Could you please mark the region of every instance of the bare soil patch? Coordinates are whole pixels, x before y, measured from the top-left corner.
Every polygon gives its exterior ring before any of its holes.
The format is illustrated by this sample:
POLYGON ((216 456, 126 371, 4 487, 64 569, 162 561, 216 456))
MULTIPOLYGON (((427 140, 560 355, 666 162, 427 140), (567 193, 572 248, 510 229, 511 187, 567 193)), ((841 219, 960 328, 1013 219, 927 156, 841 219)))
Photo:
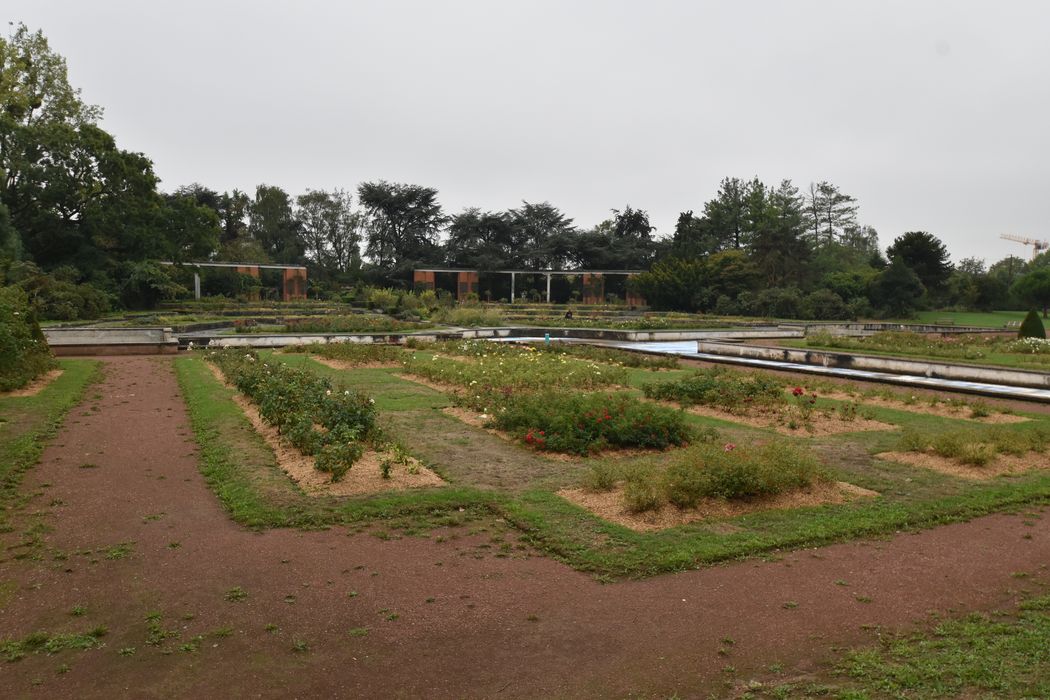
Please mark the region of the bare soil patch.
POLYGON ((823 393, 813 392, 824 398, 845 401, 854 401, 860 404, 873 405, 904 411, 957 419, 963 419, 988 424, 1007 424, 1025 422, 1031 420, 1025 417, 1013 414, 995 412, 983 417, 973 417, 968 414, 969 409, 965 407, 955 406, 939 403, 935 405, 927 403, 908 403, 904 401, 877 396, 859 396, 841 392, 823 393))
POLYGON ((398 369, 403 367, 400 363, 390 362, 376 362, 356 363, 344 360, 330 359, 315 355, 310 355, 311 359, 330 368, 338 370, 373 369, 398 369))
MULTIPOLYGON (((395 490, 441 486, 446 484, 439 476, 412 457, 407 457, 407 464, 398 464, 392 453, 368 449, 363 455, 339 481, 332 481, 329 475, 315 469, 315 458, 304 454, 284 441, 278 430, 263 419, 254 405, 238 393, 234 393, 233 400, 241 409, 253 427, 264 439, 273 451, 279 466, 307 494, 313 496, 354 496, 372 494, 395 490), (382 478, 381 465, 388 460, 391 464, 389 478, 382 478)), ((210 363, 206 363, 213 375, 227 387, 236 390, 227 382, 219 369, 210 363)))
POLYGON ((986 481, 1002 475, 1019 474, 1035 469, 1050 469, 1050 455, 1033 452, 1018 456, 1001 454, 992 462, 984 466, 967 465, 929 452, 890 452, 877 453, 876 458, 907 464, 970 480, 986 481))
POLYGON ((0 397, 5 398, 17 398, 34 396, 42 391, 63 373, 63 369, 54 369, 42 375, 23 388, 6 392, 0 392, 0 397))
POLYGON ((799 419, 797 423, 799 427, 792 429, 780 414, 772 412, 750 415, 739 415, 715 408, 704 406, 691 406, 685 409, 692 414, 734 422, 754 427, 772 429, 781 434, 790 436, 815 437, 837 434, 867 431, 879 431, 896 430, 897 426, 874 420, 857 417, 851 421, 843 420, 834 415, 828 416, 817 410, 813 411, 808 421, 804 423, 799 419))
POLYGON ((624 507, 623 486, 605 492, 596 492, 578 488, 560 490, 558 495, 606 520, 622 525, 636 531, 653 531, 700 521, 726 519, 759 511, 787 509, 842 503, 860 498, 876 497, 879 493, 844 482, 817 483, 805 489, 770 497, 743 501, 729 501, 721 499, 705 499, 694 509, 681 509, 671 504, 666 504, 659 510, 633 514, 624 507))

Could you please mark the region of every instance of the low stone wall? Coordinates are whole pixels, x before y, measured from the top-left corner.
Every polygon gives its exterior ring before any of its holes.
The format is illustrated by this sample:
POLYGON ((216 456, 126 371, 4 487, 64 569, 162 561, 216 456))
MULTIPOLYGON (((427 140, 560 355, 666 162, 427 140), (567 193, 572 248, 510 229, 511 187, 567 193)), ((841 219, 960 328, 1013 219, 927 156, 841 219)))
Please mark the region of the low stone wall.
POLYGON ((46 339, 55 355, 64 356, 106 355, 121 354, 172 354, 178 352, 178 339, 173 336, 170 328, 145 327, 143 328, 49 328, 43 330, 46 339))
POLYGON ((871 370, 896 374, 1044 389, 1050 387, 1050 373, 996 367, 955 364, 942 362, 847 353, 704 341, 697 341, 697 351, 701 353, 824 366, 837 368, 871 370))

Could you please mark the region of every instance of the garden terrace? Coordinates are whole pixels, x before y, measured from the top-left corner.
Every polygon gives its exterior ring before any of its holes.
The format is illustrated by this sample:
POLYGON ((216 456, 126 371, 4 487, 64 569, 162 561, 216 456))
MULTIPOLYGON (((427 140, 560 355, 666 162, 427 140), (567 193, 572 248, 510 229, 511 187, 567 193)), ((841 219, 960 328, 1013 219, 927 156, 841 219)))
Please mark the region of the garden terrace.
MULTIPOLYGON (((674 411, 693 432, 689 448, 676 448, 656 456, 640 452, 576 453, 574 460, 548 460, 545 449, 535 443, 540 431, 533 429, 533 443, 524 442, 527 430, 510 442, 444 413, 454 399, 446 393, 400 377, 397 368, 334 369, 317 363, 307 354, 269 354, 276 361, 302 366, 375 396, 385 418, 383 427, 424 463, 431 465, 455 488, 479 487, 483 493, 503 494, 511 499, 495 507, 500 516, 527 527, 541 548, 589 570, 611 571, 606 566, 665 566, 672 561, 692 561, 702 551, 717 559, 746 542, 761 548, 799 536, 826 541, 853 533, 882 531, 992 509, 994 504, 1050 496, 1050 477, 1042 469, 979 481, 881 458, 899 445, 900 433, 888 430, 810 436, 805 438, 777 438, 775 426, 757 428, 738 421, 731 413, 717 418, 674 411), (702 496, 695 508, 675 506, 666 489, 666 467, 679 462, 697 467, 708 462, 694 457, 705 449, 722 450, 733 444, 745 466, 739 483, 760 478, 753 450, 769 444, 787 447, 800 463, 818 467, 803 487, 732 498, 702 496), (629 474, 653 474, 659 509, 632 514, 625 499, 629 474), (596 489, 594 471, 604 469, 615 475, 612 490, 596 489), (587 510, 567 506, 560 494, 587 510)), ((975 425, 969 419, 926 414, 921 403, 907 408, 867 405, 858 397, 856 407, 886 425, 907 427, 930 435, 975 425)), ((627 369, 625 394, 639 396, 644 384, 690 377, 692 371, 627 369)), ((561 396, 543 400, 542 408, 580 392, 557 385, 561 396)), ((817 405, 835 410, 845 402, 820 398, 817 405)), ((1047 425, 1044 415, 1024 415, 1032 424, 1047 425)), ((500 346, 493 353, 521 353, 523 349, 500 346)), ((465 352, 481 352, 484 346, 459 344, 465 352)), ((793 401, 792 385, 784 384, 785 401, 793 401)), ((419 357, 434 357, 434 351, 412 350, 419 357)), ((438 359, 452 359, 442 351, 438 359)))
POLYGON ((1015 335, 971 335, 945 336, 904 331, 884 331, 862 338, 816 334, 809 337, 802 343, 791 341, 782 341, 784 345, 826 350, 847 350, 873 354, 949 360, 965 364, 992 365, 1025 369, 1050 369, 1050 341, 1033 338, 1018 339, 1015 335))

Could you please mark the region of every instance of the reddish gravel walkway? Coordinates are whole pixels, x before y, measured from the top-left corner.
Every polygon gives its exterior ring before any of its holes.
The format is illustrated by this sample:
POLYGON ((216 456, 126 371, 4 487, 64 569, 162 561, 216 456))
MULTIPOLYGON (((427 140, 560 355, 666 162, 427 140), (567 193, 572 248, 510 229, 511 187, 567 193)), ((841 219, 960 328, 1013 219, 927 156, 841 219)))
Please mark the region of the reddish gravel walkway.
POLYGON ((169 359, 131 357, 109 360, 100 399, 77 408, 24 486, 42 491, 26 511, 48 511, 47 554, 38 562, 0 562, 0 637, 19 637, 35 630, 83 631, 101 623, 109 629, 104 647, 0 664, 0 686, 13 695, 60 697, 604 697, 640 693, 690 697, 723 690, 729 663, 743 681, 776 661, 800 673, 826 660, 832 647, 870 640, 862 625, 905 626, 925 619, 929 611, 988 609, 1007 605, 1032 579, 1011 578, 1011 571, 1043 574, 1050 559, 1050 518, 1006 514, 878 542, 853 543, 791 553, 778 562, 751 562, 607 586, 544 557, 500 559, 485 553, 486 537, 385 540, 345 531, 249 533, 228 520, 197 470, 195 447, 169 359), (161 628, 180 632, 162 648, 148 645, 147 614, 161 612, 161 628), (240 603, 223 599, 236 586, 248 593, 240 603), (728 656, 719 655, 723 637, 734 641, 728 656), (75 604, 88 607, 84 616, 69 615, 75 604), (349 636, 352 628, 369 628, 366 636, 349 636), (309 649, 294 652, 297 639, 309 649))

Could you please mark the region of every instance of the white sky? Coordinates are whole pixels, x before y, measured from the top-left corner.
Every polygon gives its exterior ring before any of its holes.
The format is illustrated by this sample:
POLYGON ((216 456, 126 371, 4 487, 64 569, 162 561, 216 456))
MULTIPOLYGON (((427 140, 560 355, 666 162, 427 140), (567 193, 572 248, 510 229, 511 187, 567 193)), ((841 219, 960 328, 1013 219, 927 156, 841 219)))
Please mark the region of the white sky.
POLYGON ((801 188, 825 178, 859 199, 861 222, 877 227, 883 248, 905 230, 927 230, 945 240, 954 259, 975 255, 991 262, 1011 253, 1027 257, 1027 248, 997 238, 1003 231, 1050 239, 1050 2, 993 1, 896 2, 873 0, 691 2, 664 0, 381 0, 280 2, 220 0, 6 0, 0 18, 41 29, 69 63, 71 79, 88 101, 105 107, 104 125, 123 147, 148 154, 167 190, 196 181, 220 191, 276 183, 295 195, 309 188, 354 188, 360 181, 382 179, 436 187, 446 210, 510 208, 524 200, 552 202, 587 227, 627 204, 648 210, 661 235, 671 233, 679 211, 702 208, 724 176, 757 177, 772 184, 789 177, 801 188))

